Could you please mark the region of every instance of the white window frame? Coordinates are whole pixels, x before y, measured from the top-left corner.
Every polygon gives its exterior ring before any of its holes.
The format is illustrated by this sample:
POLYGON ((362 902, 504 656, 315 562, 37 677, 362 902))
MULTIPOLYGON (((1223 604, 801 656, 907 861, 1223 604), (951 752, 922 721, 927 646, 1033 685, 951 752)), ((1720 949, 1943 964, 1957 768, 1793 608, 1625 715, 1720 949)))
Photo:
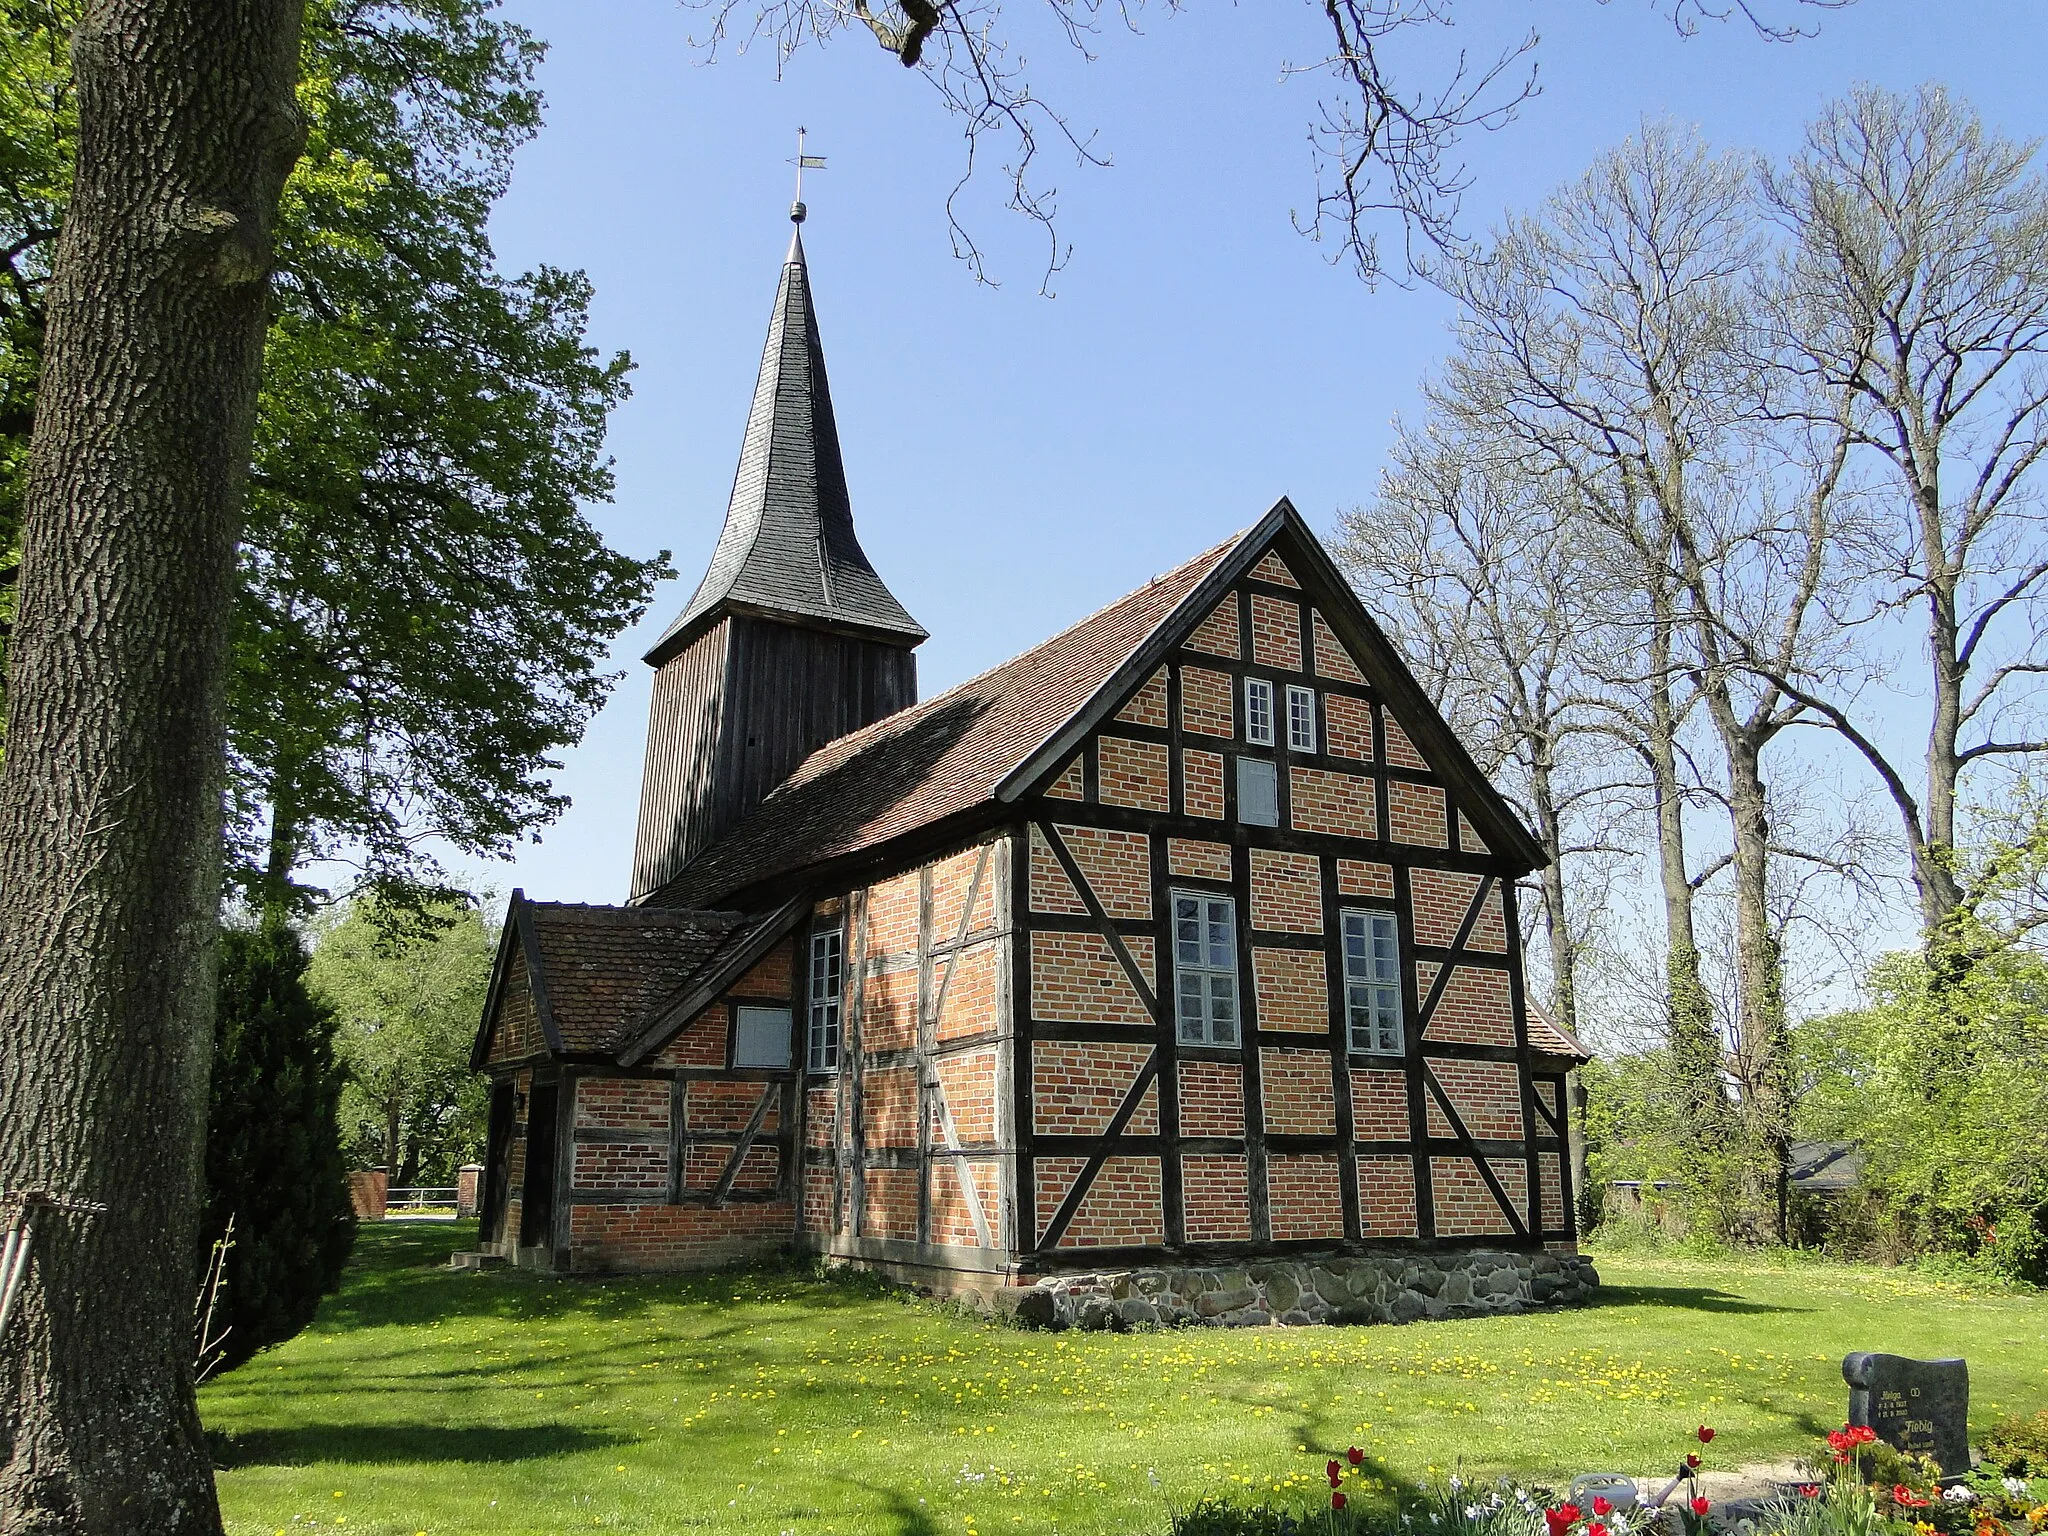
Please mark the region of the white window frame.
POLYGON ((1317 707, 1316 692, 1313 688, 1299 685, 1288 685, 1286 689, 1288 737, 1289 751, 1313 755, 1318 749, 1317 707))
POLYGON ((793 1029, 793 1010, 781 1005, 737 1004, 734 1011, 733 1048, 732 1066, 736 1068, 787 1070, 791 1065, 791 1036, 793 1029), (770 1046, 768 1051, 749 1051, 749 1034, 755 1036, 755 1043, 770 1046))
POLYGON ((1247 677, 1244 682, 1245 739, 1250 745, 1272 747, 1275 743, 1275 704, 1274 685, 1266 679, 1247 677))
POLYGON ((806 1049, 807 1070, 815 1075, 837 1072, 840 1063, 844 958, 842 928, 835 926, 812 930, 808 955, 806 998, 807 1016, 806 1049))
POLYGON ((1243 825, 1274 827, 1280 825, 1277 764, 1269 759, 1241 756, 1236 759, 1238 821, 1243 825), (1247 814, 1246 778, 1248 770, 1253 777, 1267 776, 1270 784, 1270 819, 1252 817, 1247 814))
POLYGON ((1234 899, 1228 895, 1176 889, 1172 893, 1176 1031, 1180 1044, 1239 1049, 1242 1038, 1242 989, 1240 984, 1234 899), (1192 921, 1196 928, 1192 940, 1185 935, 1183 925, 1192 921), (1192 915, 1184 909, 1193 903, 1192 915))
POLYGON ((1389 910, 1348 908, 1339 912, 1348 1043, 1351 1052, 1374 1055, 1405 1055, 1405 1028, 1401 992, 1402 960, 1396 915, 1389 910))

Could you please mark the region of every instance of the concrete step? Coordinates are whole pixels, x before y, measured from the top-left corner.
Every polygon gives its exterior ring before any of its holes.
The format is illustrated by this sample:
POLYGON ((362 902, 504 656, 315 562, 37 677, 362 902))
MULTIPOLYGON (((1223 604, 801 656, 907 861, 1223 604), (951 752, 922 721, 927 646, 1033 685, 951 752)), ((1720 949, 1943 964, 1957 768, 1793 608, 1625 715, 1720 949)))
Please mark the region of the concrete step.
POLYGON ((479 1270, 505 1264, 506 1260, 500 1255, 483 1251, 456 1252, 450 1256, 448 1267, 457 1270, 479 1270))

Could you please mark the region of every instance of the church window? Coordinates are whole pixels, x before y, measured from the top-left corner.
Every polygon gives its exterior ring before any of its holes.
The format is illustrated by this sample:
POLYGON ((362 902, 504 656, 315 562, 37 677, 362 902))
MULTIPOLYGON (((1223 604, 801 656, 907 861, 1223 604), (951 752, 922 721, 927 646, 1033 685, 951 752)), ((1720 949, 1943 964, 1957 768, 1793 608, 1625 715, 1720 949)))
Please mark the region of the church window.
POLYGON ((835 927, 815 932, 811 936, 808 1005, 808 1064, 810 1072, 825 1073, 836 1071, 839 1065, 841 1034, 842 932, 835 927))
POLYGON ((1245 705, 1246 739, 1251 745, 1272 746, 1275 740, 1274 723, 1274 696, 1272 682, 1248 677, 1245 681, 1245 705))
POLYGON ((740 1005, 736 1010, 733 1058, 734 1068, 787 1068, 791 1061, 792 1011, 784 1007, 740 1005))
POLYGON ((1237 761, 1238 820, 1246 825, 1277 826, 1279 822, 1277 795, 1277 772, 1275 764, 1269 760, 1241 757, 1237 761))
POLYGON ((1174 892, 1176 974, 1178 1037, 1183 1044, 1235 1046, 1239 1043, 1238 1002, 1238 965, 1233 902, 1230 898, 1187 892, 1174 892))
POLYGON ((1290 685, 1287 690, 1289 750, 1298 753, 1314 753, 1317 749, 1316 708, 1316 695, 1312 688, 1290 685))
POLYGON ((1399 1054, 1404 1050, 1400 989, 1400 963, 1396 919, 1391 912, 1345 910, 1342 914, 1344 978, 1351 1050, 1376 1054, 1399 1054))

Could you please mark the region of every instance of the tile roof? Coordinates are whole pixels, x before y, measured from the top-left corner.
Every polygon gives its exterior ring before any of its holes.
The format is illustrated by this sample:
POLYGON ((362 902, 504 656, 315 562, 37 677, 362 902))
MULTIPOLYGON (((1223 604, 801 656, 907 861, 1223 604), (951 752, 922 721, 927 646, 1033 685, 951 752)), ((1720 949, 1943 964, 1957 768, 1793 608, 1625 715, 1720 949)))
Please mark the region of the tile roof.
POLYGON ((1526 998, 1527 1031, 1531 1049, 1544 1054, 1571 1058, 1583 1063, 1592 1060, 1593 1054, 1572 1031, 1566 1029, 1534 996, 1526 998))
POLYGON ((731 912, 642 907, 638 908, 518 901, 509 917, 523 925, 527 920, 540 964, 529 966, 567 1054, 611 1054, 641 1027, 657 1006, 749 934, 760 919, 731 912))
POLYGON ((779 284, 727 516, 708 571, 685 609, 646 656, 655 665, 688 642, 725 607, 841 626, 913 646, 928 636, 876 575, 856 536, 802 244, 794 235, 779 284))
POLYGON ((653 904, 705 905, 785 873, 867 849, 990 801, 1009 775, 1067 726, 1132 653, 1245 538, 1240 533, 1037 646, 954 688, 818 749, 746 819, 647 899, 653 904))

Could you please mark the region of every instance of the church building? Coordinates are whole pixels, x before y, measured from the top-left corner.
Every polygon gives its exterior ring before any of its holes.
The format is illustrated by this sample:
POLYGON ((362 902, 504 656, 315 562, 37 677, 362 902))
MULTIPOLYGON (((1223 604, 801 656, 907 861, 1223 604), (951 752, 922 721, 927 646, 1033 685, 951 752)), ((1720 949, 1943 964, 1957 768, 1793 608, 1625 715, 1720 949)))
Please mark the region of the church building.
POLYGON ((473 1062, 492 1082, 481 1243, 488 1254, 566 1273, 676 1269, 801 1249, 872 1267, 943 1292, 989 1296, 1086 1271, 1204 1272, 1297 1259, 1453 1266, 1478 1253, 1521 1276, 1575 1265, 1564 1077, 1585 1053, 1526 998, 1516 882, 1542 863, 1542 851, 1456 738, 1301 516, 1284 498, 1247 529, 995 669, 920 702, 915 651, 926 635, 863 554, 854 526, 800 234, 784 262, 724 530, 697 592, 645 658, 654 671, 631 892, 617 907, 512 898, 473 1062))

